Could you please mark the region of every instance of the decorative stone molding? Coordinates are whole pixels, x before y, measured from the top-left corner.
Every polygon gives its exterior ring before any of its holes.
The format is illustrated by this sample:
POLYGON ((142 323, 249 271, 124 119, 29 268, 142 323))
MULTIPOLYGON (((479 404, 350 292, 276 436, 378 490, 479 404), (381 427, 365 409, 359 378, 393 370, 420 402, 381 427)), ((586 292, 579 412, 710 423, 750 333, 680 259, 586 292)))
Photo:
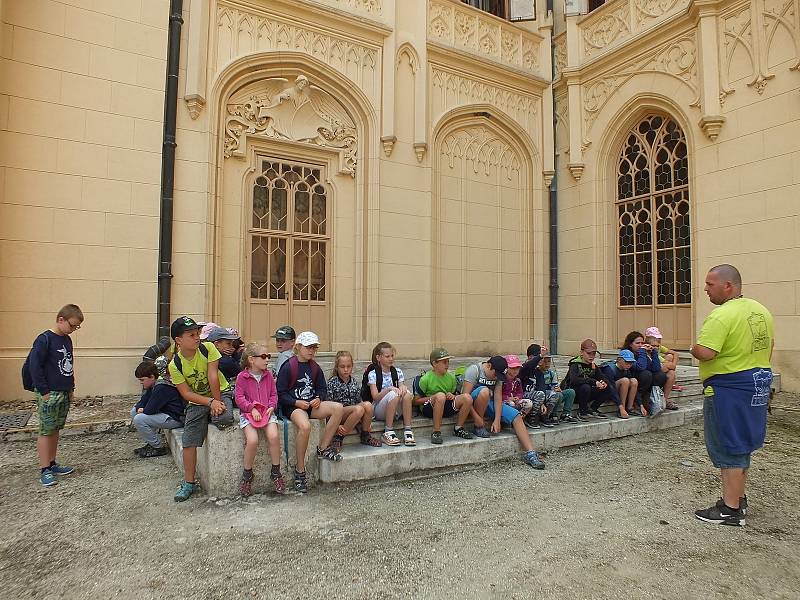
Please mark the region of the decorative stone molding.
POLYGON ((508 181, 520 176, 522 167, 522 161, 517 151, 491 129, 481 125, 472 125, 450 133, 442 140, 439 156, 447 160, 450 168, 454 168, 456 162, 463 162, 465 168, 471 167, 474 173, 480 173, 487 176, 491 173, 492 169, 497 169, 504 174, 508 181))
POLYGON ((679 5, 682 8, 689 5, 689 1, 685 0, 634 0, 633 5, 634 9, 633 13, 634 25, 634 30, 639 31, 648 27, 650 23, 658 20, 679 5))
POLYGON ((428 39, 450 47, 468 52, 484 59, 489 59, 495 62, 516 67, 525 71, 538 74, 541 37, 465 4, 455 3, 450 0, 428 0, 428 39))
POLYGON ((373 16, 380 16, 383 11, 383 0, 318 0, 318 1, 347 10, 351 10, 358 13, 362 13, 373 16))
POLYGON ((418 142, 413 145, 417 160, 420 164, 424 160, 425 154, 427 150, 427 143, 422 142, 418 142))
POLYGON ((184 98, 192 120, 196 120, 199 116, 206 103, 204 98, 197 94, 193 94, 184 97, 184 98))
POLYGON ((585 167, 585 163, 568 163, 568 168, 573 178, 578 182, 581 178, 585 167))
POLYGON ((567 63, 566 35, 563 34, 553 39, 554 43, 554 56, 555 60, 554 65, 554 79, 558 79, 561 75, 566 67, 567 63))
POLYGON ((632 31, 630 20, 630 6, 626 2, 605 11, 601 18, 583 29, 584 56, 588 58, 599 53, 619 40, 629 36, 632 31))
POLYGON ((394 146, 397 140, 397 137, 393 135, 394 136, 385 136, 381 137, 382 144, 384 153, 388 159, 391 155, 394 146))
POLYGON ((557 153, 562 152, 569 153, 569 129, 570 125, 569 118, 569 105, 567 91, 555 95, 555 118, 556 122, 555 149, 557 153), (562 131, 565 132, 564 139, 565 141, 562 145, 561 141, 562 131))
POLYGON ((379 98, 380 83, 379 76, 379 52, 376 48, 355 42, 348 38, 336 36, 315 28, 303 26, 287 18, 220 2, 217 8, 215 44, 215 70, 234 58, 254 52, 288 50, 307 53, 332 67, 356 83, 368 97, 375 101, 379 98))
POLYGON ((699 124, 702 129, 708 138, 712 141, 716 140, 726 119, 724 116, 718 115, 711 115, 709 116, 705 116, 700 119, 699 124))
POLYGON ((312 84, 305 75, 298 75, 292 83, 283 78, 264 79, 247 85, 237 91, 229 98, 226 108, 224 154, 226 158, 233 156, 244 157, 246 135, 300 142, 340 150, 341 162, 339 171, 355 175, 358 159, 358 134, 354 123, 347 111, 331 94, 312 84))
POLYGON ((540 99, 535 96, 519 92, 491 83, 484 79, 470 77, 444 69, 434 64, 431 69, 431 88, 432 116, 435 118, 451 109, 464 105, 485 103, 496 107, 511 117, 531 134, 532 139, 537 139, 535 133, 539 127, 537 116, 540 99))
POLYGON ((546 170, 548 171, 543 171, 543 179, 545 187, 549 189, 555 176, 555 171, 551 170, 546 170))

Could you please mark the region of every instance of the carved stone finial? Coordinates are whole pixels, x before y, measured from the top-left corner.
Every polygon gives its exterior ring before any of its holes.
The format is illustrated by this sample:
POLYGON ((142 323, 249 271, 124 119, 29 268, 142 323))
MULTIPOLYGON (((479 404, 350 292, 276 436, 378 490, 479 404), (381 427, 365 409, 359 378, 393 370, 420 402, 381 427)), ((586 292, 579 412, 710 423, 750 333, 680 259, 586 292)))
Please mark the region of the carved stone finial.
POLYGON ((568 163, 568 168, 571 174, 576 181, 579 181, 581 178, 585 167, 585 163, 568 163))
POLYGON ((396 136, 382 136, 381 140, 386 157, 390 157, 393 150, 394 145, 397 140, 396 136))
POLYGON ((699 124, 708 138, 712 141, 716 140, 726 119, 723 115, 708 115, 701 118, 699 124))
POLYGON ((196 120, 199 116, 201 112, 205 105, 205 98, 197 94, 192 94, 184 97, 188 109, 192 120, 196 120))
POLYGON ((427 144, 423 142, 414 143, 414 149, 418 161, 420 164, 423 160, 427 149, 427 144))
POLYGON ((543 173, 545 187, 550 188, 551 185, 555 175, 555 171, 551 170, 544 170, 543 173))

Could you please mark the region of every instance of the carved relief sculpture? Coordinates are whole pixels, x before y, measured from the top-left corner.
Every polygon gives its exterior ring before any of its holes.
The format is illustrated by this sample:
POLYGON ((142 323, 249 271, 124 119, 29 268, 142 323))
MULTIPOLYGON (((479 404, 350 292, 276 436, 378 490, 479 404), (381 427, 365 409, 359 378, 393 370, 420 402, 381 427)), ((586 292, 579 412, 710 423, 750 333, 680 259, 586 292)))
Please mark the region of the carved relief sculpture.
POLYGON ((292 83, 282 78, 267 79, 246 86, 232 95, 227 106, 227 116, 225 126, 224 154, 226 158, 234 155, 243 156, 246 135, 251 135, 293 141, 342 150, 342 171, 354 175, 357 164, 358 137, 355 125, 343 106, 328 93, 311 83, 305 75, 298 75, 292 83))

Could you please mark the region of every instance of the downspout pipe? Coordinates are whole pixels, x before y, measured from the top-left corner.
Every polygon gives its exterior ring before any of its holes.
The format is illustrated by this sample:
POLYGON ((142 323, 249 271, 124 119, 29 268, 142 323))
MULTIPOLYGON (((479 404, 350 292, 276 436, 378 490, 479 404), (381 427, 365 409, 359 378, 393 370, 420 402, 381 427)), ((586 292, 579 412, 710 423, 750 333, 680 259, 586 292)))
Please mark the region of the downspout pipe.
POLYGON ((178 80, 181 32, 183 21, 182 12, 183 0, 170 0, 167 49, 167 54, 161 175, 160 215, 157 302, 157 337, 169 336, 171 305, 173 222, 174 186, 178 89, 178 80))
MULTIPOLYGON (((558 351, 559 291, 558 242, 558 155, 553 147, 554 157, 554 176, 551 182, 549 193, 549 276, 549 320, 550 324, 549 339, 549 351, 555 355, 558 351)), ((551 83, 555 76, 555 66, 556 62, 555 49, 551 35, 551 83)), ((553 131, 556 131, 557 121, 556 117, 555 94, 551 94, 553 105, 553 131)), ((547 0, 547 10, 553 15, 553 0, 547 0)))

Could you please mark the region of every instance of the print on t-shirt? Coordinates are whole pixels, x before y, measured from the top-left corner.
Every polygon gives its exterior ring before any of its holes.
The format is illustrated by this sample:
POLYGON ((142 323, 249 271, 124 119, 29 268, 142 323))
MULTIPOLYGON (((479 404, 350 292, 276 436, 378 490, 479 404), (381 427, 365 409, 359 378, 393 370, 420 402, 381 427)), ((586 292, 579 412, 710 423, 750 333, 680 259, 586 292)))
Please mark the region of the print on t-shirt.
POLYGON ((753 337, 752 350, 753 353, 763 350, 766 350, 769 342, 766 320, 763 314, 752 312, 747 320, 753 337))
POLYGON ((69 377, 73 376, 73 365, 71 353, 69 351, 66 347, 62 347, 56 351, 64 355, 58 362, 58 367, 60 372, 62 376, 69 377))

